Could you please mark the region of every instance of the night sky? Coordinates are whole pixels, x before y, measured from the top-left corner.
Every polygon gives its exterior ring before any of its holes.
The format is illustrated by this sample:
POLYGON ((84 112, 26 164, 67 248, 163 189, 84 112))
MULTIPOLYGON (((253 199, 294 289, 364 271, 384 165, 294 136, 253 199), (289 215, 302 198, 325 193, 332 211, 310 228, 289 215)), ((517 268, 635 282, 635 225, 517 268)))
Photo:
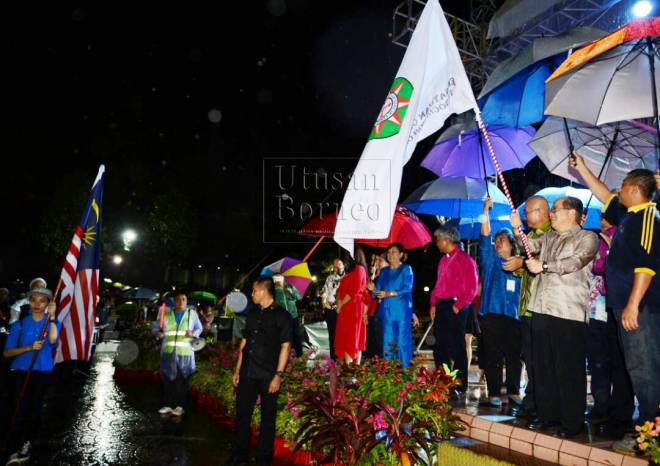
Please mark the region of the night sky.
MULTIPOLYGON (((273 261, 285 254, 303 256, 309 244, 263 245, 262 213, 263 158, 358 158, 405 50, 391 43, 392 13, 399 1, 362 1, 318 2, 299 0, 271 0, 254 2, 216 2, 202 6, 101 5, 73 7, 50 3, 40 7, 15 6, 7 13, 9 44, 5 65, 8 132, 4 143, 2 195, 4 211, 0 260, 0 283, 41 274, 56 278, 65 253, 56 254, 48 235, 59 228, 70 239, 99 164, 106 164, 102 269, 132 283, 159 286, 165 266, 208 269, 249 268, 271 250, 273 261), (188 249, 170 248, 153 224, 163 213, 183 220, 166 225, 195 233, 188 249), (121 270, 113 270, 108 258, 121 250, 119 234, 125 227, 133 227, 140 236, 121 270)), ((434 176, 417 166, 430 142, 424 142, 405 171, 403 195, 434 176)), ((465 15, 465 2, 441 2, 447 11, 465 15)), ((324 161, 314 165, 324 170, 334 169, 332 162, 324 161)), ((332 254, 337 249, 329 244, 320 254, 332 254)), ((341 167, 356 163, 343 161, 341 167)))

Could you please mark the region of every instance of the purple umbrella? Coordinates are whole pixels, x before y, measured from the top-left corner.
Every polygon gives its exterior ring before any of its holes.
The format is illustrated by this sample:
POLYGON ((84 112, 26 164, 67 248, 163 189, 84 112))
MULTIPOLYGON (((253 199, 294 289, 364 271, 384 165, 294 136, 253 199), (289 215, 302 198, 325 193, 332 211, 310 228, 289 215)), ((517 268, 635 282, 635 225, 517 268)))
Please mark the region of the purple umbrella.
MULTIPOLYGON (((441 177, 450 176, 464 176, 482 179, 497 172, 488 153, 488 149, 479 129, 470 129, 466 131, 456 131, 456 128, 450 127, 447 132, 455 131, 459 136, 444 139, 442 134, 438 141, 420 165, 441 177)), ((529 126, 517 128, 501 126, 494 126, 488 129, 495 153, 501 167, 502 171, 523 167, 536 155, 527 144, 535 134, 535 130, 529 126)))

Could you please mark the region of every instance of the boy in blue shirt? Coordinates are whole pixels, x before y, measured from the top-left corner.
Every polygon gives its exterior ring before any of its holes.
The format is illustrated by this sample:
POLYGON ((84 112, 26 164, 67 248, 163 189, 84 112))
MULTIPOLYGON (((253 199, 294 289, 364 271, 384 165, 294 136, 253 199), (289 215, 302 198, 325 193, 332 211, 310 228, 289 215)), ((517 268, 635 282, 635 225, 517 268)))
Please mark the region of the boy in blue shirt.
POLYGON ((12 358, 10 369, 12 384, 14 391, 14 404, 17 402, 35 351, 37 355, 28 386, 21 400, 15 423, 11 431, 9 450, 13 452, 7 465, 25 462, 31 455, 31 442, 37 434, 41 418, 41 411, 45 392, 49 384, 50 376, 54 366, 53 353, 57 346, 61 324, 55 317, 56 306, 52 299, 52 292, 45 288, 35 288, 27 294, 31 312, 26 316, 11 325, 3 354, 4 358, 12 358), (41 332, 45 325, 46 332, 45 338, 41 340, 41 332))

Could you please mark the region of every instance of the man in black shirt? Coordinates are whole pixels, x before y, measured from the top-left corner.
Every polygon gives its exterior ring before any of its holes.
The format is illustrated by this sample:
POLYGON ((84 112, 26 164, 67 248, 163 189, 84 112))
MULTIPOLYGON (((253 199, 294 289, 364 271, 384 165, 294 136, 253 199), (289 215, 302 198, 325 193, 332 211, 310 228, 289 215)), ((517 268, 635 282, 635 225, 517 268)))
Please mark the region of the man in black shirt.
POLYGON ((657 182, 651 171, 642 169, 632 170, 624 179, 618 196, 610 193, 608 189, 588 168, 580 156, 576 156, 573 165, 596 197, 604 203, 603 211, 618 223, 618 229, 612 240, 606 263, 607 305, 613 309, 618 325, 625 361, 639 404, 639 424, 656 417, 660 400, 660 314, 660 284, 656 275, 660 267, 660 218, 655 203, 651 201, 657 188, 657 182))
POLYGON ((260 396, 261 421, 257 454, 257 465, 271 465, 274 445, 277 397, 288 360, 291 347, 293 322, 289 313, 274 302, 274 283, 271 277, 261 277, 253 283, 252 298, 255 305, 248 313, 245 327, 240 344, 238 359, 232 382, 237 387, 236 408, 236 436, 232 451, 233 455, 228 465, 247 464, 251 420, 257 397, 260 396))

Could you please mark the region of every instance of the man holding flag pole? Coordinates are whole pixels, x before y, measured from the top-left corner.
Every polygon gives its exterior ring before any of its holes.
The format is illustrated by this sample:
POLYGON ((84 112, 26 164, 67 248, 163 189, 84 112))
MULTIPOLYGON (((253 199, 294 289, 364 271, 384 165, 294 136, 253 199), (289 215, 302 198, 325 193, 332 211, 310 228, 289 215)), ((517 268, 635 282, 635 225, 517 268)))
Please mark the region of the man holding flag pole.
POLYGON ((31 454, 31 442, 37 434, 43 400, 54 364, 52 352, 56 351, 56 362, 67 360, 88 360, 91 355, 91 344, 94 327, 96 298, 98 286, 99 270, 101 213, 104 167, 102 165, 95 180, 80 223, 74 234, 55 293, 45 288, 33 288, 28 294, 31 311, 28 315, 12 324, 2 356, 12 359, 11 368, 15 383, 15 406, 7 433, 8 451, 13 452, 7 464, 17 464, 27 461, 31 454), (56 301, 62 289, 59 312, 56 319, 56 301))

